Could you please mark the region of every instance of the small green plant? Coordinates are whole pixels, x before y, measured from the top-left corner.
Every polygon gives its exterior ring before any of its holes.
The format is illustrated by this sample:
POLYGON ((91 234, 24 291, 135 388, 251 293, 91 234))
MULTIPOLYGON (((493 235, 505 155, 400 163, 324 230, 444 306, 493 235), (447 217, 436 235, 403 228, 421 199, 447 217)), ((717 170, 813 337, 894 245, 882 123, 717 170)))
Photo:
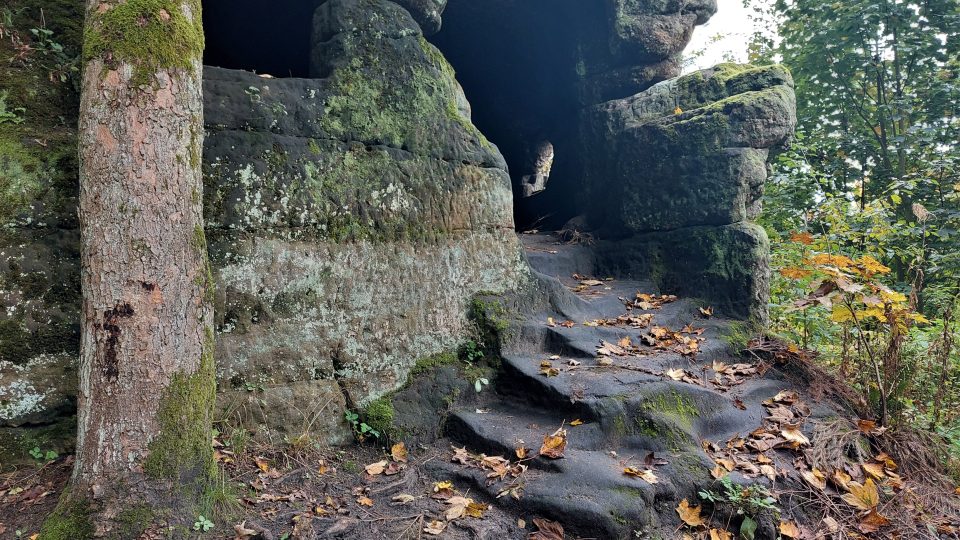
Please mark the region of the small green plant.
POLYGON ((0 91, 0 125, 7 123, 16 124, 21 124, 24 120, 23 116, 27 110, 22 107, 11 107, 7 104, 8 92, 6 91, 0 91))
POLYGON ((214 527, 214 523, 203 515, 199 515, 197 519, 193 525, 193 530, 205 533, 213 529, 214 527))
POLYGON ((355 434, 360 441, 362 441, 370 437, 380 439, 381 433, 367 424, 361 421, 359 415, 351 411, 347 410, 344 414, 346 420, 351 426, 355 434))
POLYGON ((779 519, 780 509, 775 505, 777 501, 765 486, 758 484, 747 486, 735 484, 728 475, 720 479, 721 491, 703 490, 699 491, 699 497, 703 500, 716 504, 729 504, 743 520, 740 527, 740 537, 745 538, 752 538, 757 528, 757 516, 765 511, 772 511, 779 519))
POLYGON ((469 340, 461 347, 461 356, 464 361, 471 364, 483 359, 485 355, 482 344, 481 344, 474 340, 469 340))
POLYGON ((53 30, 45 28, 32 28, 30 31, 34 38, 33 50, 41 55, 45 61, 44 66, 49 72, 49 77, 52 82, 58 81, 65 84, 74 75, 79 73, 78 57, 67 52, 62 44, 56 41, 53 30))
POLYGON ((477 393, 481 392, 484 386, 488 386, 490 381, 486 378, 481 377, 474 381, 474 387, 477 393))
POLYGON ((40 447, 36 446, 29 451, 29 453, 32 457, 37 460, 43 460, 50 461, 54 460, 58 458, 58 453, 52 450, 42 451, 40 447))

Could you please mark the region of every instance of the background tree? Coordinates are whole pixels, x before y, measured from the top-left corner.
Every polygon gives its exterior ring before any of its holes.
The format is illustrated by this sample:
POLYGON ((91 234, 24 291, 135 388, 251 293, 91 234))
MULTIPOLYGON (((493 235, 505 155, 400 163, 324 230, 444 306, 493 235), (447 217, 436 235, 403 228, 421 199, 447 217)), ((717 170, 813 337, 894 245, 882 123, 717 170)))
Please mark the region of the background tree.
POLYGON ((777 0, 771 3, 746 0, 758 25, 750 51, 752 61, 782 61, 791 69, 796 83, 799 121, 795 143, 779 158, 767 187, 763 222, 773 240, 775 265, 773 328, 801 344, 819 350, 822 361, 859 389, 880 418, 888 411, 894 422, 935 428, 960 444, 960 418, 950 408, 960 400, 960 360, 954 344, 959 331, 955 315, 960 287, 960 254, 957 249, 957 230, 960 220, 960 127, 955 108, 960 95, 960 5, 954 0, 855 0, 851 2, 824 2, 817 0, 777 0), (838 268, 835 261, 860 260, 867 255, 892 270, 872 273, 846 295, 866 302, 847 302, 848 307, 815 303, 797 311, 796 300, 839 275, 843 286, 863 267, 838 268))
POLYGON ((203 507, 215 470, 211 450, 211 410, 215 393, 210 275, 202 226, 201 189, 202 106, 201 85, 203 38, 200 0, 88 0, 85 22, 81 111, 79 119, 83 306, 77 453, 71 488, 64 494, 57 511, 44 526, 41 538, 137 537, 150 522, 192 521, 203 507))

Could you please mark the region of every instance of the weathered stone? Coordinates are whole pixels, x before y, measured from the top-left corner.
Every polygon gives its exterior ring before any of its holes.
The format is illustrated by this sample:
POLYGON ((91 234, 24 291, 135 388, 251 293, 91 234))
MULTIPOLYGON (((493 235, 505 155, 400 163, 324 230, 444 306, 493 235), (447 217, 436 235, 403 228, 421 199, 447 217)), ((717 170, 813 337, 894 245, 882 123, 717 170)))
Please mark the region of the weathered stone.
POLYGON ((407 9, 420 26, 426 35, 434 34, 440 30, 442 23, 442 13, 447 4, 447 0, 393 0, 406 9, 407 9))
POLYGON ((590 188, 593 223, 611 236, 702 225, 723 225, 740 222, 756 215, 766 173, 768 150, 782 145, 792 134, 795 123, 795 103, 790 76, 782 67, 756 68, 725 64, 662 83, 630 98, 609 102, 595 108, 585 117, 590 188))
MULTIPOLYGON (((462 92, 443 56, 425 40, 408 12, 387 1, 330 0, 316 12, 312 79, 266 80, 247 73, 208 68, 206 75, 205 214, 211 257, 218 284, 218 372, 235 388, 263 385, 271 395, 283 395, 283 386, 302 388, 306 381, 334 381, 346 396, 326 413, 341 419, 347 402, 360 406, 403 385, 416 359, 458 347, 470 330, 466 317, 469 298, 480 291, 506 291, 522 276, 522 259, 513 227, 509 181, 502 156, 472 125, 462 92)), ((261 418, 268 428, 288 430, 289 413, 261 418)), ((341 441, 345 426, 341 422, 334 438, 341 441)))
POLYGON ((727 316, 749 319, 758 324, 765 324, 769 294, 769 242, 763 229, 751 223, 742 222, 716 227, 704 226, 641 234, 617 241, 600 241, 595 245, 600 275, 647 276, 663 291, 689 297, 698 297, 727 316))

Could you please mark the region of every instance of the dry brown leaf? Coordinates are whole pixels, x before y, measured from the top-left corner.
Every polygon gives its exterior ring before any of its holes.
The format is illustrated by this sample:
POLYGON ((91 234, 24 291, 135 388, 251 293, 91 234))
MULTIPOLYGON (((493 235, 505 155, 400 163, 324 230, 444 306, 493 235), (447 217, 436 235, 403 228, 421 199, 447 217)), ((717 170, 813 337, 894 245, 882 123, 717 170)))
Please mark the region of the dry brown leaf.
POLYGON ((821 491, 826 490, 826 476, 820 471, 815 468, 811 471, 804 470, 800 473, 803 479, 807 481, 812 486, 821 491))
POLYGON ((401 441, 393 445, 391 449, 391 455, 394 460, 399 462, 406 463, 408 460, 408 452, 405 446, 404 442, 401 441))
POLYGON ((884 465, 877 463, 861 463, 862 468, 867 474, 875 480, 882 480, 885 476, 884 465))
POLYGON ((876 486, 872 479, 869 478, 862 484, 855 482, 850 482, 848 486, 849 493, 843 495, 842 499, 849 504, 861 510, 868 511, 876 507, 879 503, 879 494, 876 486))
POLYGON ((809 439, 802 433, 798 427, 786 426, 780 433, 783 438, 790 442, 801 446, 810 445, 809 439))
POLYGON ((733 540, 734 538, 733 534, 729 532, 724 529, 717 529, 711 528, 709 532, 710 536, 710 540, 733 540))
POLYGON ((374 505, 374 501, 368 497, 364 496, 361 496, 357 498, 357 503, 363 506, 371 507, 374 505))
POLYGON ((515 454, 518 459, 523 459, 527 458, 529 451, 530 450, 523 446, 520 446, 515 449, 515 454))
POLYGON ((385 470, 389 462, 387 460, 383 460, 378 462, 367 465, 365 468, 366 473, 372 476, 376 476, 382 474, 385 470))
POLYGON ((561 428, 552 434, 544 437, 544 440, 539 452, 540 455, 553 459, 559 459, 564 457, 564 452, 567 442, 567 431, 561 428))
POLYGON ((401 504, 408 504, 416 499, 416 497, 412 495, 404 493, 402 493, 392 497, 391 500, 396 503, 401 504))
POLYGON ((699 310, 702 316, 706 318, 710 318, 714 313, 714 308, 712 307, 700 307, 699 310))
POLYGON ((569 425, 573 426, 577 426, 582 425, 585 423, 583 421, 579 419, 574 419, 576 420, 571 421, 569 425))
POLYGON ((265 458, 259 456, 254 459, 255 463, 260 471, 264 472, 268 472, 269 468, 269 465, 265 458))
POLYGON ((655 484, 658 483, 658 478, 652 470, 648 469, 641 469, 634 467, 626 467, 624 470, 624 474, 634 477, 642 479, 651 484, 655 484))
POLYGON ((788 521, 781 521, 779 525, 779 532, 783 537, 797 539, 801 538, 801 532, 798 526, 794 522, 788 521))
POLYGON ((690 505, 687 499, 683 499, 676 508, 678 514, 682 521, 691 527, 697 527, 705 525, 706 521, 701 515, 701 507, 697 506, 690 506, 690 505))
POLYGON ((441 534, 446 527, 446 523, 438 520, 433 520, 422 530, 428 534, 436 536, 441 534))
POLYGON ((528 540, 565 540, 564 528, 559 523, 539 518, 534 518, 533 521, 534 525, 538 528, 538 531, 532 533, 528 536, 528 540))
POLYGON ((861 531, 865 533, 871 533, 876 532, 881 528, 890 524, 890 520, 884 516, 878 513, 875 508, 870 510, 868 514, 862 518, 858 526, 861 531))

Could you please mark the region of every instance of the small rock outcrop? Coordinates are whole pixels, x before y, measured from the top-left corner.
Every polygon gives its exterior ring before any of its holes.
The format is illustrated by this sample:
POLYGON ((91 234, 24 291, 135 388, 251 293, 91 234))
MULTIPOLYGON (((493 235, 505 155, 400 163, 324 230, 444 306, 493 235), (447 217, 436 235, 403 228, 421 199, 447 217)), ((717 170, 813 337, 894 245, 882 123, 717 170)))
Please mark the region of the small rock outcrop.
POLYGON ((653 275, 661 287, 684 294, 700 296, 736 316, 764 319, 768 294, 767 241, 762 230, 749 222, 758 215, 770 150, 780 148, 791 138, 796 121, 792 78, 784 68, 725 64, 660 83, 634 96, 597 105, 583 115, 589 219, 592 226, 606 240, 599 250, 609 269, 634 275, 653 275))

